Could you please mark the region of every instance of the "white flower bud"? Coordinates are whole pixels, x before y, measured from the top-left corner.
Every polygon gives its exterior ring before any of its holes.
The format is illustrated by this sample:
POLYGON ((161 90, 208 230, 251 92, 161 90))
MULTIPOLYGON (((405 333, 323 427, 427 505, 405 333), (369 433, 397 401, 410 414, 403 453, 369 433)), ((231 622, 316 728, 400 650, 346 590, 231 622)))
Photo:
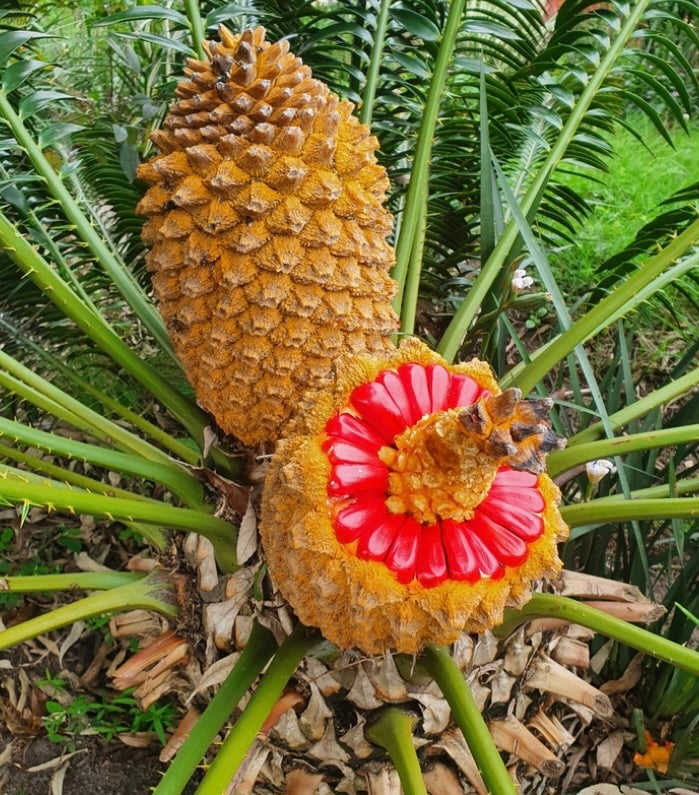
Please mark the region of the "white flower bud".
POLYGON ((586 470, 589 481, 594 484, 598 483, 603 477, 616 471, 616 468, 612 460, 606 459, 598 459, 587 463, 586 466, 586 470))
POLYGON ((526 269, 518 269, 513 272, 512 287, 515 292, 519 292, 532 286, 534 282, 532 278, 526 275, 526 269))

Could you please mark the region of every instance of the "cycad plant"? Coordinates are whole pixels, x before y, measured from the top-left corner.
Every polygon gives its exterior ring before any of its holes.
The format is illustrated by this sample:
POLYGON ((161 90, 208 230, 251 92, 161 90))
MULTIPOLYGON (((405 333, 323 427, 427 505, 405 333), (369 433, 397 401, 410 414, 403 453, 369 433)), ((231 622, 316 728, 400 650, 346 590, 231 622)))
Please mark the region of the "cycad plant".
POLYGON ((683 3, 564 3, 552 20, 536 2, 265 3, 243 8, 136 6, 90 22, 95 45, 81 48, 110 79, 108 92, 89 87, 96 114, 83 105, 90 83, 48 66, 57 46, 20 10, 2 17, 0 264, 4 282, 0 498, 24 519, 32 507, 103 518, 125 525, 151 544, 153 571, 75 572, 4 578, 7 591, 84 590, 93 593, 2 631, 3 648, 94 615, 143 608, 180 621, 180 634, 167 633, 115 673, 119 686, 141 685, 143 700, 166 690, 170 669, 201 637, 200 599, 209 643, 198 663, 216 667, 218 688, 154 791, 180 793, 203 758, 211 760, 197 793, 337 791, 396 791, 380 748, 390 755, 405 793, 444 792, 463 785, 442 763, 422 776, 433 756, 451 757, 475 791, 509 793, 564 770, 556 754, 574 739, 546 705, 568 697, 588 719, 612 715, 609 697, 568 670, 585 667, 586 644, 560 629, 574 623, 618 641, 606 664, 610 679, 630 667, 628 648, 641 651, 654 661, 635 664, 657 692, 647 714, 633 713, 640 737, 672 727, 666 699, 677 705, 677 746, 664 769, 692 775, 698 654, 686 646, 696 608, 696 342, 675 364, 668 380, 638 394, 630 357, 638 308, 696 270, 699 225, 690 190, 608 268, 592 301, 571 308, 559 289, 547 253, 572 239, 588 208, 565 180, 570 168, 596 177, 611 154, 607 135, 634 104, 660 129, 684 122, 696 102, 697 80, 678 41, 696 40, 683 3), (674 611, 666 638, 623 621, 673 566, 680 573, 661 596, 674 611), (523 316, 548 306, 547 337, 521 335, 523 316), (517 781, 496 748, 514 753, 538 771, 517 781), (501 674, 484 689, 481 668, 497 658, 497 637, 503 642, 501 674), (580 565, 597 575, 624 574, 627 586, 573 576, 580 565), (592 353, 600 336, 616 346, 608 368, 592 353), (613 458, 617 476, 599 480, 591 463, 613 458), (525 685, 546 694, 528 707, 515 693, 525 685), (265 749, 256 736, 276 725, 278 744, 265 749), (540 623, 538 645, 519 627, 540 623), (255 514, 261 512, 261 547, 255 544, 255 514), (208 751, 229 719, 222 747, 208 751), (237 654, 215 663, 216 647, 237 654), (142 262, 152 273, 157 312, 142 262), (111 128, 113 143, 95 138, 111 128))

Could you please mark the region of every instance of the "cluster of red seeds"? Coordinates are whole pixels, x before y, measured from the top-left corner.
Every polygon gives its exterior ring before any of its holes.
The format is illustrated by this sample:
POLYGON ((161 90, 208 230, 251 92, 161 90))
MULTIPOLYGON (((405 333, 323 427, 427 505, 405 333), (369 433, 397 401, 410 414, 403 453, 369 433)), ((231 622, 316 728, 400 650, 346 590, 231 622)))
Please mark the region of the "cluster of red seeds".
POLYGON ((536 475, 501 466, 486 498, 475 509, 471 519, 459 522, 445 518, 433 524, 422 524, 409 514, 392 514, 387 507, 389 469, 377 454, 383 446, 394 446, 394 439, 425 416, 439 411, 468 406, 490 393, 469 376, 451 373, 439 364, 424 365, 412 363, 381 372, 373 381, 357 386, 350 396, 348 408, 333 416, 324 427, 328 438, 323 446, 332 466, 327 491, 331 500, 336 536, 343 545, 355 543, 358 558, 384 562, 402 584, 416 579, 424 587, 433 587, 447 580, 475 582, 481 578, 497 579, 503 575, 507 566, 519 566, 526 559, 529 545, 543 534, 544 526, 541 514, 545 506, 536 475))

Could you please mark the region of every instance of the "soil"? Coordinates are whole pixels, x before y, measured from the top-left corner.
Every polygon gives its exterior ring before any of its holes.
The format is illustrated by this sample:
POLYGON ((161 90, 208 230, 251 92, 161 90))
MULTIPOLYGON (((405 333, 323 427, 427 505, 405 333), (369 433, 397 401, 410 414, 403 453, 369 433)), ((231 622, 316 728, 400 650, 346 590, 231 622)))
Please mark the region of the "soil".
MULTIPOLYGON (((89 795, 147 795, 157 783, 165 766, 158 759, 159 748, 155 746, 143 749, 128 747, 117 740, 106 744, 95 738, 79 738, 76 744, 76 752, 72 756, 64 752, 65 763, 58 762, 43 770, 31 769, 61 759, 63 749, 44 738, 12 738, 3 731, 0 735, 0 757, 6 751, 8 743, 12 742, 11 759, 0 771, 0 795, 89 795), (52 778, 58 778, 64 763, 66 768, 62 786, 52 788, 52 778)), ((183 791, 185 795, 193 793, 201 777, 197 774, 183 791)))

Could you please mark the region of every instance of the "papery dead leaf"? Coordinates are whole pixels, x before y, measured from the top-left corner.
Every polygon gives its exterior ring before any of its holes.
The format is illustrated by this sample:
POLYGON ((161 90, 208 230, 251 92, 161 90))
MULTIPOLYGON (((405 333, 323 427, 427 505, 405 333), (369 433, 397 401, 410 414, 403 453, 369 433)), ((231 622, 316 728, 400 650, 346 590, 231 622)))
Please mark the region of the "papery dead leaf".
POLYGON ((217 598, 219 593, 219 582, 218 569, 215 557, 214 547, 211 541, 203 536, 199 536, 196 552, 196 566, 198 574, 198 585, 200 593, 203 599, 210 601, 217 598))
POLYGON ((157 734, 153 732, 139 732, 137 733, 121 733, 116 735, 116 738, 128 747, 141 748, 146 748, 153 742, 158 740, 157 734))
POLYGON ((341 685, 324 664, 314 657, 308 657, 305 662, 306 674, 308 680, 312 680, 318 687, 322 695, 326 698, 337 693, 341 689, 341 685))
POLYGON ((384 703, 377 698, 374 686, 369 679, 363 666, 359 664, 356 670, 356 677, 350 691, 345 698, 355 706, 366 710, 377 709, 384 703))
POLYGON ((225 680, 228 675, 237 661, 240 655, 236 652, 228 655, 218 660, 206 669, 201 678, 187 700, 187 704, 198 694, 210 687, 215 687, 225 680))
POLYGON ((71 626, 68 635, 64 638, 59 647, 58 662, 59 666, 62 666, 64 655, 72 646, 80 640, 86 629, 86 622, 82 620, 77 620, 71 626))
POLYGON ((505 672, 504 668, 500 668, 496 674, 490 682, 491 690, 491 703, 495 704, 500 703, 508 703, 511 699, 512 689, 517 679, 505 672))
POLYGON ((198 720, 201 714, 195 707, 190 706, 186 713, 179 722, 177 726, 170 736, 167 742, 160 752, 158 760, 162 763, 167 763, 172 759, 188 737, 190 732, 198 720))
POLYGON ((242 615, 239 614, 236 618, 234 624, 234 639, 235 645, 238 650, 243 650, 246 646, 254 624, 254 619, 252 616, 242 615))
POLYGON ((474 668, 490 663, 497 657, 498 641, 491 631, 486 631, 480 635, 473 652, 472 664, 474 668))
POLYGON ((462 633, 452 647, 452 658, 459 669, 463 671, 471 665, 473 657, 474 643, 470 634, 466 633, 462 633))
POLYGON ((400 780, 398 774, 393 768, 382 767, 378 769, 368 769, 364 771, 366 776, 369 795, 400 795, 401 791, 400 780))
POLYGON ((288 747, 295 750, 299 750, 307 747, 311 744, 301 730, 297 716, 292 708, 281 715, 272 731, 273 735, 277 736, 288 747))
POLYGON ((327 705, 318 688, 312 681, 309 685, 311 695, 306 708, 299 718, 299 724, 302 730, 307 737, 312 740, 319 740, 324 736, 327 720, 332 718, 333 714, 327 705))
POLYGON ((254 570, 247 568, 237 572, 229 578, 226 584, 227 600, 206 605, 204 611, 204 624, 206 633, 212 637, 217 648, 227 651, 233 637, 233 629, 235 620, 240 610, 247 602, 254 578, 254 570))
POLYGON ((276 702, 264 722, 260 730, 260 734, 266 734, 271 728, 275 726, 280 717, 289 710, 291 710, 297 706, 304 703, 304 697, 297 691, 292 689, 284 693, 276 702))
POLYGON ((508 673, 514 676, 520 676, 525 670, 532 653, 532 647, 524 641, 524 627, 521 627, 507 639, 505 655, 503 665, 504 670, 508 673))
POLYGON ((589 597, 606 600, 633 602, 649 601, 645 595, 635 586, 622 582, 570 570, 564 568, 555 584, 557 592, 561 595, 580 598, 589 597))
POLYGON ((88 752, 87 749, 79 749, 79 750, 65 754, 61 754, 45 762, 33 766, 26 769, 26 772, 31 773, 37 773, 42 771, 55 769, 61 766, 64 762, 79 754, 83 754, 88 752))
POLYGON ((88 667, 80 677, 80 681, 83 686, 89 688, 93 686, 97 678, 103 667, 107 657, 112 649, 106 642, 103 642, 98 649, 88 667))
POLYGON ((447 701, 441 696, 437 696, 428 692, 423 693, 413 692, 410 697, 421 703, 422 721, 422 728, 425 734, 430 735, 439 735, 444 731, 450 722, 451 714, 451 709, 447 701))
POLYGON ((632 689, 639 683, 642 673, 643 654, 637 653, 632 659, 622 675, 619 679, 606 681, 600 686, 600 690, 608 695, 619 693, 627 692, 632 689))
POLYGON ((56 769, 51 777, 50 784, 50 795, 63 795, 64 781, 70 762, 71 761, 66 761, 63 765, 56 769))
POLYGON ((360 713, 355 712, 357 723, 346 732, 340 736, 340 740, 352 750, 355 757, 362 759, 369 758, 375 751, 375 747, 370 744, 366 739, 364 732, 366 720, 360 713))
POLYGON ((12 757, 13 747, 13 741, 9 741, 5 746, 0 753, 0 768, 9 763, 12 757))
POLYGON ((590 666, 590 660, 589 647, 587 643, 571 638, 566 635, 562 635, 557 640, 550 653, 551 658, 563 665, 568 667, 587 668, 590 666))
MULTIPOLYGON (((260 772, 260 777, 270 784, 275 792, 281 791, 284 785, 285 779, 283 768, 283 759, 285 755, 278 749, 272 747, 268 756, 260 772)), ((293 714, 287 712, 286 715, 293 714)))
POLYGON ((598 745, 596 749, 596 759, 598 767, 607 770, 611 769, 616 761, 624 744, 624 733, 619 730, 613 732, 598 745))
POLYGON ((548 713, 544 708, 540 707, 537 713, 526 724, 528 728, 535 728, 552 748, 556 749, 567 748, 575 742, 575 738, 560 722, 556 717, 548 713))
POLYGON ((452 759, 479 795, 488 795, 488 790, 484 783, 477 765, 460 730, 454 728, 444 732, 437 742, 432 746, 436 750, 442 750, 452 759))
POLYGON ((270 749, 260 744, 259 741, 255 741, 251 747, 232 781, 225 790, 225 795, 251 795, 261 769, 270 753, 270 749))
POLYGON ((314 795, 323 778, 321 774, 311 773, 301 768, 297 768, 288 772, 286 778, 286 795, 314 795))
POLYGON ((424 781, 429 795, 463 795, 463 790, 456 774, 444 764, 436 763, 431 769, 424 773, 424 781))
POLYGON ((230 480, 207 468, 194 470, 203 475, 208 483, 215 489, 217 493, 224 495, 228 506, 235 514, 242 515, 245 510, 249 500, 250 491, 249 487, 240 485, 230 480))
MULTIPOLYGON (((76 554, 75 553, 73 560, 80 571, 89 572, 112 572, 113 570, 90 557, 87 552, 82 551, 76 554)), ((93 521, 93 528, 94 526, 94 519, 93 521)))
POLYGON ((243 565, 254 555, 257 550, 258 539, 257 538, 257 519, 251 498, 248 502, 246 509, 239 526, 236 548, 236 558, 238 565, 243 565))
POLYGON ((349 762, 350 758, 349 754, 337 743, 334 722, 331 718, 327 723, 325 731, 321 739, 307 751, 308 756, 323 762, 332 764, 334 761, 349 762))
POLYGON ((375 663, 375 666, 371 673, 370 678, 374 686, 375 693, 377 697, 385 702, 399 703, 410 699, 405 681, 400 675, 397 670, 393 656, 389 654, 385 654, 383 658, 375 663))

